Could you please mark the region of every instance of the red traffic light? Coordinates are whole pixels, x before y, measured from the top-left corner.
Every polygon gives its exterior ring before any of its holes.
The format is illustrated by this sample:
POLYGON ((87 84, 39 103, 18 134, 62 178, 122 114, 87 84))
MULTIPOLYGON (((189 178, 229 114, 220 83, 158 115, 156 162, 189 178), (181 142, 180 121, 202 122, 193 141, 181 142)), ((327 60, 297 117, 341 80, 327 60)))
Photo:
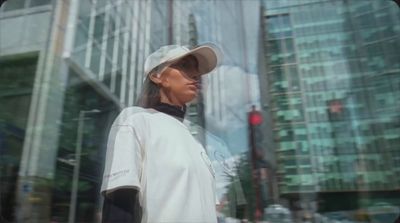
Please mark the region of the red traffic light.
POLYGON ((263 119, 261 113, 256 111, 252 111, 254 112, 250 112, 249 117, 249 123, 252 125, 260 125, 263 121, 263 119))
POLYGON ((343 112, 343 105, 341 101, 342 100, 332 100, 328 102, 329 108, 329 112, 333 114, 333 113, 338 114, 343 112))

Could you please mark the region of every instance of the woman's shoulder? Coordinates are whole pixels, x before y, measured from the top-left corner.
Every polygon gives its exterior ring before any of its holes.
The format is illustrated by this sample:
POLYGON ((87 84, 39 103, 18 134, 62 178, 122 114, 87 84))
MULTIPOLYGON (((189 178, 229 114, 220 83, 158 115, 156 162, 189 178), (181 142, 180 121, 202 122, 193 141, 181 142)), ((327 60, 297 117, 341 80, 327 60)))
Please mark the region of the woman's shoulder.
POLYGON ((148 109, 136 106, 130 106, 132 107, 127 107, 122 110, 114 121, 113 126, 124 125, 130 125, 134 124, 136 125, 141 124, 148 119, 149 116, 154 113, 154 109, 148 109))

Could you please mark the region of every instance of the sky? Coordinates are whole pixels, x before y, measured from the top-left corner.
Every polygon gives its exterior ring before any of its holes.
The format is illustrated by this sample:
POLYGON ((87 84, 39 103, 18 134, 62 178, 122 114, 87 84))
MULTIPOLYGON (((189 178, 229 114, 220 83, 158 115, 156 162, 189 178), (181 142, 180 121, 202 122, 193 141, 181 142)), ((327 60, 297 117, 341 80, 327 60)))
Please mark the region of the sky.
POLYGON ((203 78, 206 84, 203 89, 205 97, 206 137, 206 147, 216 173, 218 198, 222 196, 228 183, 225 174, 235 174, 234 169, 239 156, 248 150, 247 113, 254 103, 259 109, 260 92, 258 82, 257 65, 258 47, 260 4, 259 0, 234 1, 230 0, 220 0, 216 1, 197 1, 197 5, 192 3, 191 8, 195 17, 198 31, 198 43, 212 42, 218 45, 223 53, 223 60, 218 68, 203 78), (216 115, 212 112, 212 101, 210 97, 216 98, 220 94, 216 114, 222 113, 222 116, 216 115), (212 88, 210 82, 220 79, 217 87, 212 88))
POLYGON ((217 114, 222 113, 222 117, 216 116, 211 111, 211 107, 212 100, 205 100, 206 120, 206 129, 225 141, 232 154, 237 154, 246 151, 247 147, 247 113, 250 109, 252 104, 259 106, 259 88, 257 70, 258 40, 259 30, 260 1, 256 0, 237 1, 225 0, 217 1, 198 1, 197 4, 192 4, 192 10, 197 22, 199 42, 214 42, 220 47, 223 54, 223 59, 221 65, 213 72, 207 75, 207 82, 218 79, 220 80, 218 88, 211 88, 210 83, 205 90, 205 98, 215 97, 220 91, 221 99, 217 108, 221 110, 216 112, 217 114), (219 75, 219 77, 212 77, 212 75, 219 75))

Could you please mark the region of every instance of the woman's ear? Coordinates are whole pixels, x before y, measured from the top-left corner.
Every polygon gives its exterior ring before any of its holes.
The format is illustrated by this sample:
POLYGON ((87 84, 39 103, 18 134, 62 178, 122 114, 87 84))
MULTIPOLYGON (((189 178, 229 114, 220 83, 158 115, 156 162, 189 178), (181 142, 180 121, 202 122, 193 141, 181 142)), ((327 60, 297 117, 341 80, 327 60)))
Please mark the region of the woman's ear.
POLYGON ((160 87, 165 88, 169 88, 170 86, 167 75, 164 73, 162 74, 164 75, 162 75, 155 73, 149 76, 149 77, 154 83, 160 87))
POLYGON ((159 76, 158 74, 151 74, 149 77, 151 81, 155 83, 156 85, 160 85, 162 82, 162 81, 159 76))

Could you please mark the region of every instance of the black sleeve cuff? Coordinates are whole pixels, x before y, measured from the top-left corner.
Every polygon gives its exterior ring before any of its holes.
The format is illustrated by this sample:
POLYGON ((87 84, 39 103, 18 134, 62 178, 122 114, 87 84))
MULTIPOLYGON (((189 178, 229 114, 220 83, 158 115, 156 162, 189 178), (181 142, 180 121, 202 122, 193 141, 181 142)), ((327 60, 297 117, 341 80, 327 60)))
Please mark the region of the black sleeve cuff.
POLYGON ((142 209, 139 204, 138 195, 138 191, 133 189, 119 189, 107 195, 104 200, 102 214, 102 223, 117 223, 115 222, 122 223, 126 222, 133 223, 140 223, 142 215, 142 209))

